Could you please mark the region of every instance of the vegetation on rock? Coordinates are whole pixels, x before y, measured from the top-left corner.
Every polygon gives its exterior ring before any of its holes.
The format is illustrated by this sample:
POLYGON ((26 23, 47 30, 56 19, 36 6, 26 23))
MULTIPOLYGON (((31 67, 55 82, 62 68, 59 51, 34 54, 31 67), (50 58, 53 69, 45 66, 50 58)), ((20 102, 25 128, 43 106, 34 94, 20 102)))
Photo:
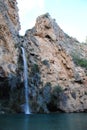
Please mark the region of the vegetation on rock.
POLYGON ((82 58, 81 59, 79 55, 75 54, 72 55, 72 56, 74 63, 78 66, 79 66, 83 67, 87 69, 87 59, 82 58))

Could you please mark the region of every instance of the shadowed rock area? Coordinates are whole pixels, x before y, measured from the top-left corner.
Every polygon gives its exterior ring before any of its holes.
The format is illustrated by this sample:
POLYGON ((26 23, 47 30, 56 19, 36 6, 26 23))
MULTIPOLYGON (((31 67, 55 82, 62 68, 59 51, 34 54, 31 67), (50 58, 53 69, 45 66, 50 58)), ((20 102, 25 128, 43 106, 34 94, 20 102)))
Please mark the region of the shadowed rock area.
POLYGON ((17 113, 24 112, 23 109, 25 102, 25 96, 24 92, 25 90, 24 85, 23 62, 21 47, 25 49, 28 68, 28 75, 29 97, 28 95, 29 101, 29 105, 32 113, 39 113, 62 112, 87 112, 87 44, 82 44, 77 40, 69 36, 65 33, 63 31, 57 24, 55 20, 51 18, 51 16, 47 13, 38 17, 36 20, 36 24, 33 28, 26 31, 25 36, 20 36, 19 33, 20 26, 18 14, 18 10, 16 0, 0 0, 0 113, 17 113))

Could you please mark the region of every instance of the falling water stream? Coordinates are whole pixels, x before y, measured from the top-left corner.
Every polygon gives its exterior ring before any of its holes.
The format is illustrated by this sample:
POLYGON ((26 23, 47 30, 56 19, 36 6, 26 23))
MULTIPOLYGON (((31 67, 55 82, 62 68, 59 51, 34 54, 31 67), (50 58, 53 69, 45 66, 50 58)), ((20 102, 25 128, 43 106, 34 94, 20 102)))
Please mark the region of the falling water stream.
POLYGON ((24 109, 25 114, 30 114, 29 106, 29 102, 28 93, 29 95, 28 86, 28 76, 27 67, 27 63, 25 53, 25 51, 23 47, 21 47, 22 51, 23 58, 24 70, 24 79, 25 93, 25 102, 26 100, 25 104, 24 109))

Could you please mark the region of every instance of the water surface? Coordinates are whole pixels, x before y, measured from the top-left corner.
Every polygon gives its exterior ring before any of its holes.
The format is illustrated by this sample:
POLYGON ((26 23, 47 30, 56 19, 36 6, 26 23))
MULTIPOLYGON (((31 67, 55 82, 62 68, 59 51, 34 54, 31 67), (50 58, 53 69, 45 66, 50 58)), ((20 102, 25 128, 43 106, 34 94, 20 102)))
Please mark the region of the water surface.
POLYGON ((59 113, 61 114, 36 114, 26 115, 20 114, 14 115, 16 114, 12 115, 0 115, 0 130, 87 130, 87 114, 85 113, 65 114, 59 113))

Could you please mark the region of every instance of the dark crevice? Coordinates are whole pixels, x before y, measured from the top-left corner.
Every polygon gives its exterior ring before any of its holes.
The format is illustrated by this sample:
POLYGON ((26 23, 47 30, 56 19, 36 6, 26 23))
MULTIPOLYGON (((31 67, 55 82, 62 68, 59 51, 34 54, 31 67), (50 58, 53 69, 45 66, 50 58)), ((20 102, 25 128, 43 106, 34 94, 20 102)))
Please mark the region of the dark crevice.
POLYGON ((47 39, 52 40, 50 36, 48 35, 46 35, 45 38, 49 38, 47 39))

